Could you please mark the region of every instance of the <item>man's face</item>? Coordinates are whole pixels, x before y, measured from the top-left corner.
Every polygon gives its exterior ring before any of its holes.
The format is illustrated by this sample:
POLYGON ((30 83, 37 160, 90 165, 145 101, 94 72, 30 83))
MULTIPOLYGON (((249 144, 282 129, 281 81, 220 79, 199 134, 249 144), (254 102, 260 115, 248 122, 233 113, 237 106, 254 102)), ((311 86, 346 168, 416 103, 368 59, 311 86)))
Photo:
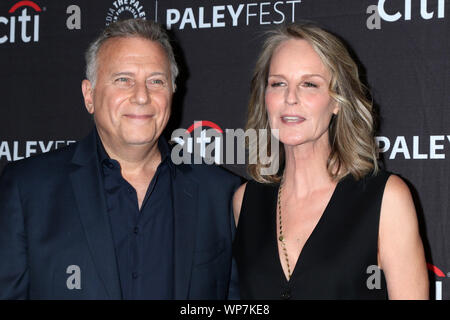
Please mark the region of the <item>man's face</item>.
POLYGON ((106 147, 121 148, 130 146, 153 145, 158 139, 168 122, 173 91, 169 62, 166 53, 158 43, 143 38, 133 37, 131 38, 113 38, 106 41, 101 47, 98 54, 96 83, 94 89, 88 80, 83 80, 82 87, 86 107, 89 113, 93 114, 99 135, 106 147))

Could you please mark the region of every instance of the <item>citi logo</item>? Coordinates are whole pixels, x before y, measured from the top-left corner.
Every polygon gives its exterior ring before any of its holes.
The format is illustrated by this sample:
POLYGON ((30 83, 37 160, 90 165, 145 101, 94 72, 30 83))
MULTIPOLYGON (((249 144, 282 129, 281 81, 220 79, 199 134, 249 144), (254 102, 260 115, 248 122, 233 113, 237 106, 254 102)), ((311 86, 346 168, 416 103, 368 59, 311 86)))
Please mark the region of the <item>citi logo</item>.
MULTIPOLYGON (((386 21, 393 22, 399 20, 402 16, 402 12, 397 12, 393 14, 387 13, 385 9, 385 2, 388 0, 379 0, 378 5, 378 10, 381 18, 386 21)), ((420 0, 420 13, 422 18, 426 20, 433 18, 434 15, 434 11, 428 12, 428 0, 420 0)), ((404 0, 404 8, 403 12, 404 20, 411 20, 411 4, 412 0, 404 0)), ((437 1, 438 5, 438 11, 437 18, 444 18, 445 9, 444 11, 445 0, 433 0, 433 3, 437 1)))
POLYGON ((205 159, 206 155, 207 145, 213 142, 214 156, 214 162, 218 164, 220 163, 222 146, 222 137, 223 131, 220 126, 213 122, 205 120, 200 121, 195 121, 187 130, 186 128, 185 134, 189 135, 186 140, 179 137, 174 137, 172 140, 176 142, 180 145, 186 147, 188 153, 195 153, 195 151, 199 151, 200 157, 205 159), (193 137, 189 136, 192 134, 195 136, 193 137))
POLYGON ((209 127, 215 130, 220 133, 223 133, 223 130, 215 123, 210 121, 204 120, 200 121, 194 121, 194 125, 193 123, 186 131, 189 133, 190 133, 194 132, 192 131, 200 127, 209 127))
POLYGON ((25 44, 31 41, 38 42, 39 40, 39 14, 32 15, 34 11, 36 13, 42 12, 42 10, 34 1, 19 1, 10 8, 8 12, 12 15, 9 18, 0 16, 0 24, 4 24, 7 28, 0 28, 0 44, 6 43, 9 39, 9 43, 16 43, 16 26, 19 25, 21 30, 20 38, 25 44), (5 35, 3 30, 7 30, 5 35))
MULTIPOLYGON (((441 279, 437 279, 435 283, 435 300, 442 300, 442 283, 441 279)), ((441 270, 437 267, 429 263, 427 263, 427 267, 429 271, 432 271, 435 275, 436 276, 440 278, 446 278, 446 276, 442 270, 441 270)))
POLYGON ((420 17, 424 20, 437 19, 441 19, 445 18, 445 0, 420 0, 420 6, 419 4, 419 0, 406 0, 402 1, 382 0, 378 0, 378 4, 371 5, 367 8, 366 13, 371 14, 368 18, 366 23, 368 30, 381 29, 381 20, 388 22, 395 22, 403 18, 404 21, 412 20, 420 11, 420 17))
POLYGON ((220 126, 210 121, 203 120, 201 121, 196 121, 187 129, 180 128, 172 131, 171 141, 176 142, 172 148, 171 157, 173 163, 178 164, 184 163, 187 164, 198 164, 202 163, 211 164, 255 164, 259 161, 262 165, 260 175, 271 175, 278 172, 279 164, 279 140, 278 142, 279 133, 277 129, 267 130, 269 129, 254 129, 250 128, 244 131, 243 129, 228 129, 222 130, 220 126), (248 145, 248 154, 247 152, 246 145, 248 145))

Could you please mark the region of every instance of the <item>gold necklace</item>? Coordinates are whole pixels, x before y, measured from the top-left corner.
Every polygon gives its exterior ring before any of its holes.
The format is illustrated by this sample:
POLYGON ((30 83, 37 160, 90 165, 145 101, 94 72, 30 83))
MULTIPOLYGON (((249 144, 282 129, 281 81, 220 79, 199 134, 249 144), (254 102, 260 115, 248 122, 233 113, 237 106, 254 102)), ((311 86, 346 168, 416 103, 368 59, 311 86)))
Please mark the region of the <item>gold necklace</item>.
POLYGON ((290 280, 291 276, 290 266, 286 247, 286 239, 284 238, 282 224, 281 203, 281 195, 282 189, 284 182, 284 180, 282 180, 278 191, 278 204, 279 224, 279 238, 278 238, 281 243, 281 245, 283 250, 287 265, 288 273, 288 281, 290 280))

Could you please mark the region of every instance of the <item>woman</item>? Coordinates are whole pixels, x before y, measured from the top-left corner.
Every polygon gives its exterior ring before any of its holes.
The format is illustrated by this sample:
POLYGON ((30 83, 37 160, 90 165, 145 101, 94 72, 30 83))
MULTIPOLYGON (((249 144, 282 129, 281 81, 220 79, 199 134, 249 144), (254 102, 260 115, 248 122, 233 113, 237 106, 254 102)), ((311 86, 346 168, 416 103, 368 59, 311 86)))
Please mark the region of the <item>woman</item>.
POLYGON ((268 38, 257 63, 253 80, 247 129, 277 129, 281 148, 279 156, 272 154, 273 159, 280 159, 281 169, 277 175, 261 176, 262 163, 249 165, 249 172, 254 180, 242 185, 235 193, 233 203, 237 232, 234 244, 234 254, 239 271, 241 299, 385 299, 428 299, 428 278, 422 243, 419 234, 416 213, 409 189, 401 178, 381 170, 378 166, 373 124, 372 106, 365 96, 363 86, 359 81, 357 67, 340 40, 318 27, 310 24, 295 24, 275 31, 268 38))

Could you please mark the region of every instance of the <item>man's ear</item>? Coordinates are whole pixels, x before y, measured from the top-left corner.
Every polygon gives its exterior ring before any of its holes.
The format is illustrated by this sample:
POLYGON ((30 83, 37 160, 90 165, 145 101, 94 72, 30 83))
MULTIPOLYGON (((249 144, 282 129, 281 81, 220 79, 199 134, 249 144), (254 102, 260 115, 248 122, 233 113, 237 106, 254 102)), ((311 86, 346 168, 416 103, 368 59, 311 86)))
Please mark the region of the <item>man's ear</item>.
POLYGON ((85 78, 82 82, 82 93, 84 98, 85 106, 87 110, 90 114, 93 114, 94 112, 93 95, 93 89, 90 81, 86 79, 85 78))

